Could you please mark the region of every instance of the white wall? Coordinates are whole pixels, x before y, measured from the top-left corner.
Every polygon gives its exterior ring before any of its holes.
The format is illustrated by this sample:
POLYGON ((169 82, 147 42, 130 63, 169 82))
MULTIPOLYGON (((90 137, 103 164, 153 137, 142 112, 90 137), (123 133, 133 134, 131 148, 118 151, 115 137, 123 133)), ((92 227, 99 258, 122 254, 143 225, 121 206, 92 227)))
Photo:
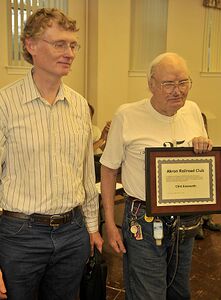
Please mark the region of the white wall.
MULTIPOLYGON (((86 10, 85 7, 86 0, 69 0, 69 16, 77 20, 77 25, 80 29, 79 34, 79 39, 81 46, 80 52, 77 55, 74 62, 72 68, 72 72, 68 76, 64 78, 65 83, 69 84, 70 86, 83 95, 85 94, 85 32, 86 28, 85 19, 86 18, 85 13, 86 10)), ((8 63, 8 49, 7 26, 7 3, 9 0, 5 1, 0 1, 0 9, 1 13, 0 24, 0 55, 0 88, 18 79, 22 78, 27 70, 17 71, 17 74, 9 74, 7 69, 8 63)))
MULTIPOLYGON (((90 82, 96 82, 94 86, 88 85, 88 95, 91 99, 97 111, 97 116, 96 121, 101 128, 107 119, 111 118, 114 112, 119 105, 125 102, 129 102, 141 99, 149 95, 146 82, 146 77, 133 77, 128 75, 129 65, 130 18, 130 0, 88 0, 91 4, 91 9, 89 13, 91 20, 90 26, 93 26, 93 16, 98 24, 94 36, 91 28, 89 48, 89 63, 96 57, 96 71, 90 70, 88 80, 90 82), (97 54, 90 55, 90 47, 97 48, 97 54), (96 13, 91 12, 96 9, 96 13)), ((184 57, 187 61, 192 75, 193 83, 193 87, 188 97, 197 102, 203 112, 205 112, 208 118, 209 132, 210 136, 216 145, 221 145, 221 138, 219 121, 221 118, 221 91, 220 87, 221 77, 204 77, 200 76, 202 57, 204 18, 205 9, 202 5, 202 0, 169 0, 168 32, 167 43, 167 51, 173 51, 178 53, 184 57)))
POLYGON ((97 115, 97 120, 100 127, 103 127, 105 121, 112 118, 113 114, 117 108, 122 102, 126 102, 128 97, 128 67, 129 55, 128 51, 129 47, 129 5, 125 5, 127 1, 109 0, 89 0, 89 52, 89 66, 88 89, 88 98, 92 104, 96 106, 96 110, 95 121, 97 115), (93 81, 94 85, 91 84, 93 81))
POLYGON ((186 59, 191 71, 191 76, 193 80, 193 86, 189 95, 191 99, 197 102, 203 112, 207 115, 208 121, 208 126, 209 134, 216 145, 221 145, 220 123, 221 117, 221 90, 220 86, 221 82, 221 77, 211 77, 209 76, 205 77, 200 74, 201 70, 202 60, 203 39, 205 7, 202 6, 202 0, 184 0, 186 1, 178 0, 170 0, 169 11, 168 34, 168 44, 167 42, 168 51, 174 51, 179 53, 186 59))

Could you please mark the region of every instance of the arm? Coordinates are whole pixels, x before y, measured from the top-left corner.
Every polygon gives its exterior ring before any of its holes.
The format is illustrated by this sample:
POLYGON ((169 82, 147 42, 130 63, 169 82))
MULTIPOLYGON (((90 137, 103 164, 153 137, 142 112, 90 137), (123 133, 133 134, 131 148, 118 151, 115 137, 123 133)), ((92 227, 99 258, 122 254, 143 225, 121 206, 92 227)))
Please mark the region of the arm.
POLYGON ((93 143, 93 148, 95 152, 99 147, 102 151, 103 151, 105 147, 108 134, 109 129, 110 127, 111 121, 108 121, 102 131, 100 136, 99 140, 98 140, 93 143))
POLYGON ((103 165, 101 167, 101 183, 102 201, 105 217, 105 224, 108 240, 109 243, 114 250, 118 253, 122 252, 125 253, 126 251, 125 247, 124 247, 122 239, 118 229, 115 224, 114 215, 114 203, 115 195, 116 181, 118 170, 119 169, 111 169, 103 165))
POLYGON ((89 124, 90 131, 86 147, 85 148, 84 168, 83 171, 83 182, 85 193, 85 200, 82 206, 82 208, 85 219, 86 226, 90 237, 91 255, 93 255, 95 245, 99 251, 102 252, 103 240, 98 231, 98 209, 99 211, 98 193, 95 184, 94 158, 92 144, 92 130, 89 124))
MULTIPOLYGON (((0 132, 0 183, 1 185, 2 169, 2 165, 4 161, 5 141, 6 142, 5 136, 2 130, 2 126, 1 125, 0 132)), ((6 290, 6 288, 4 282, 2 273, 0 268, 0 299, 7 299, 6 290)), ((0 196, 0 204, 1 202, 1 194, 0 196)))
POLYGON ((98 149, 104 150, 102 149, 105 144, 105 141, 101 136, 100 139, 93 143, 93 148, 94 152, 98 149))

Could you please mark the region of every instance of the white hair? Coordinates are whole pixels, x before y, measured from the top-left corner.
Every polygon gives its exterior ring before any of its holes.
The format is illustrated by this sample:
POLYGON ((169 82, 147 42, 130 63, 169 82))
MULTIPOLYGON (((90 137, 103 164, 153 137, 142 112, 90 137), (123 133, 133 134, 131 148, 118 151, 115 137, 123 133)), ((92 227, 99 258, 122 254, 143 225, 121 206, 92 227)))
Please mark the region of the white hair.
POLYGON ((148 81, 150 80, 154 73, 156 66, 160 64, 163 59, 168 58, 177 58, 182 61, 188 71, 188 69, 187 64, 185 60, 180 56, 176 53, 170 52, 166 52, 164 53, 163 53, 154 58, 152 62, 150 63, 149 68, 147 74, 148 81))

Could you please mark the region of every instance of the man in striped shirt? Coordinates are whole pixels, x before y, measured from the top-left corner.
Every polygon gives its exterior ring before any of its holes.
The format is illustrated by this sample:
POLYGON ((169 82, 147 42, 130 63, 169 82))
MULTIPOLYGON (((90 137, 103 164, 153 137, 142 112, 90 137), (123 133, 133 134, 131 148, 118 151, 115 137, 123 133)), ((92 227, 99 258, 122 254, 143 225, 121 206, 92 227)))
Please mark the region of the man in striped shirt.
POLYGON ((76 53, 79 47, 76 35, 76 22, 70 19, 57 9, 39 9, 29 17, 26 23, 22 37, 24 57, 33 67, 26 77, 0 90, 0 158, 1 162, 0 175, 0 206, 3 210, 0 220, 0 299, 22 300, 47 299, 60 299, 71 300, 76 299, 83 270, 88 257, 93 250, 94 244, 101 252, 103 240, 98 232, 98 197, 95 185, 91 122, 87 101, 80 95, 62 83, 61 78, 69 73, 76 53))

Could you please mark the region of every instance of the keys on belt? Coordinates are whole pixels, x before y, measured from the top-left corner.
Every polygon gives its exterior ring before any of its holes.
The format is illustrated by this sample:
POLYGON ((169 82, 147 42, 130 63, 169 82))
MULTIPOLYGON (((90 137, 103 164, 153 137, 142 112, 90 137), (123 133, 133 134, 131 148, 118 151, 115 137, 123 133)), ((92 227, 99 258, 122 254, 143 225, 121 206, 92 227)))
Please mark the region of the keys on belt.
MULTIPOLYGON (((133 201, 132 199, 131 210, 131 215, 132 215, 129 225, 130 223, 130 231, 133 235, 136 240, 142 240, 143 238, 142 228, 138 221, 140 218, 144 218, 144 220, 148 223, 152 223, 153 229, 153 237, 155 240, 157 246, 161 246, 164 235, 163 226, 163 221, 158 217, 148 216, 145 214, 142 216, 138 218, 138 214, 139 210, 143 205, 143 201, 141 201, 134 199, 133 201)), ((167 224, 171 224, 173 223, 173 219, 168 218, 166 225, 167 224)))
POLYGON ((131 209, 131 213, 132 217, 130 221, 130 230, 136 240, 141 240, 143 239, 142 228, 140 224, 138 223, 137 219, 137 215, 139 210, 141 206, 141 203, 136 203, 138 204, 136 208, 134 205, 136 201, 134 201, 136 200, 132 201, 131 209))

